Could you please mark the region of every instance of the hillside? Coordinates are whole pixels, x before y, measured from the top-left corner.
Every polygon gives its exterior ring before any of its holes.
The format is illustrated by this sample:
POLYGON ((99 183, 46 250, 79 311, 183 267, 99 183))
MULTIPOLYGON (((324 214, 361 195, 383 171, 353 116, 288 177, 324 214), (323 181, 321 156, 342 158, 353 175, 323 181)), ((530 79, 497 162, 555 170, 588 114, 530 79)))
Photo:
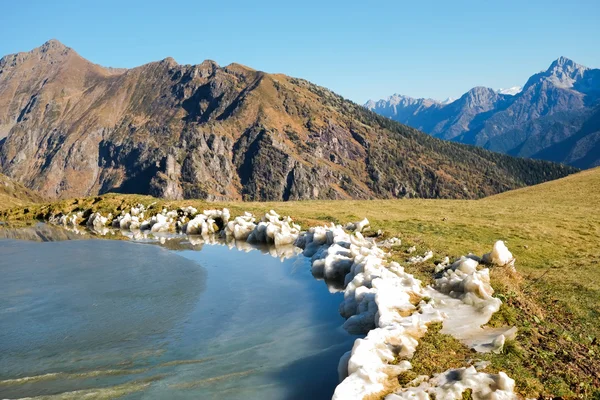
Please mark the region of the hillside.
POLYGON ((448 104, 420 99, 413 99, 402 96, 403 102, 397 102, 398 94, 377 102, 367 102, 366 107, 387 117, 424 131, 436 137, 474 145, 516 156, 542 159, 566 163, 581 168, 588 168, 600 165, 599 139, 600 121, 598 117, 598 108, 600 104, 600 69, 587 68, 561 56, 546 70, 531 76, 521 90, 498 91, 483 87, 474 88, 452 103, 448 104), (422 105, 415 109, 414 103, 422 105))
POLYGON ((532 156, 534 158, 567 163, 579 168, 583 168, 600 165, 600 105, 594 109, 591 115, 582 125, 580 129, 576 133, 564 140, 546 148, 532 156))
POLYGON ((49 198, 65 198, 114 192, 147 194, 169 198, 201 198, 213 200, 274 200, 418 197, 427 198, 477 198, 564 176, 576 170, 555 164, 513 158, 462 145, 440 141, 400 124, 390 121, 309 82, 277 74, 269 74, 236 64, 222 67, 209 60, 197 65, 180 65, 170 58, 128 70, 103 68, 82 58, 73 50, 54 40, 29 52, 6 56, 0 62, 0 171, 49 198))
POLYGON ((42 201, 42 197, 36 193, 26 188, 22 185, 9 178, 4 175, 0 174, 0 209, 2 209, 21 206, 32 203, 38 203, 42 201))
MULTIPOLYGON (((385 237, 397 236, 402 240, 402 247, 391 249, 394 260, 405 261, 409 257, 406 250, 416 245, 418 255, 429 249, 434 251, 434 261, 447 256, 454 258, 470 252, 481 255, 498 239, 504 240, 516 258, 517 276, 506 276, 503 269, 492 269, 492 286, 505 304, 492 320, 491 325, 517 325, 519 332, 516 341, 510 344, 504 354, 487 356, 492 365, 486 371, 505 371, 516 380, 518 393, 529 398, 594 398, 600 387, 600 321, 598 317, 598 297, 600 293, 600 259, 597 249, 600 232, 600 216, 597 211, 600 200, 600 167, 575 174, 559 180, 512 191, 478 200, 449 200, 405 199, 401 200, 213 203, 196 200, 167 201, 146 196, 112 194, 29 207, 26 214, 22 208, 0 212, 0 217, 12 224, 30 223, 32 218, 48 216, 52 212, 88 211, 116 212, 140 202, 157 210, 191 205, 199 209, 229 206, 233 216, 249 211, 259 215, 271 209, 292 217, 306 228, 329 221, 340 223, 367 218, 371 221, 372 232, 382 229, 385 237)), ((458 342, 438 333, 433 333, 424 339, 413 359, 415 373, 430 374, 465 365, 474 355, 458 342)), ((431 261, 407 269, 428 283, 433 277, 434 265, 431 261)))

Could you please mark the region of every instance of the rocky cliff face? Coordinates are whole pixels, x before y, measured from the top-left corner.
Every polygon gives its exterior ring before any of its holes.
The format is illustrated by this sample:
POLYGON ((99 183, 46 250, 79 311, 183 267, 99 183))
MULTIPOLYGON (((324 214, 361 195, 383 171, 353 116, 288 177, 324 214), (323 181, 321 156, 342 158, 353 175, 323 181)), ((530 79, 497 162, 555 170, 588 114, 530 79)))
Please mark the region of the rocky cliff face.
MULTIPOLYGON (((595 122, 594 113, 600 102, 600 69, 591 69, 580 65, 564 57, 560 57, 546 70, 530 77, 523 89, 514 95, 502 94, 487 88, 474 88, 450 105, 424 108, 412 113, 409 119, 404 113, 404 109, 399 105, 391 118, 429 133, 433 136, 479 146, 517 156, 547 159, 586 168, 600 165, 600 156, 589 152, 600 144, 595 135, 588 136, 584 144, 573 147, 569 155, 562 158, 557 157, 563 152, 552 151, 564 141, 578 134, 586 126, 586 130, 600 131, 600 125, 590 128, 595 122)), ((387 117, 389 109, 371 101, 365 106, 387 117)))
POLYGON ((171 58, 127 70, 104 68, 86 61, 73 50, 56 41, 51 41, 32 51, 4 57, 0 62, 0 169, 7 175, 51 198, 90 195, 109 192, 144 193, 171 198, 186 198, 265 200, 328 199, 417 196, 474 198, 564 175, 573 171, 548 163, 524 163, 512 159, 458 145, 444 143, 396 123, 392 123, 324 89, 305 81, 275 74, 268 74, 237 64, 221 67, 209 60, 197 65, 179 65, 171 58))

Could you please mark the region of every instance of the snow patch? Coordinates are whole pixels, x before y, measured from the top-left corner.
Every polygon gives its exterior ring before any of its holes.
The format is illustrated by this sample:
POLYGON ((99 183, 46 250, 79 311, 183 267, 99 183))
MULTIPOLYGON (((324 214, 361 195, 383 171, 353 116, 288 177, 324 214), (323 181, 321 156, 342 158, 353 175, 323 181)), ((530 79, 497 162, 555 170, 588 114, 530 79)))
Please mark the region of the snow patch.
POLYGON ((290 217, 281 218, 275 211, 271 210, 262 217, 261 221, 257 224, 246 240, 251 243, 262 244, 274 244, 275 246, 286 245, 293 245, 300 233, 300 226, 293 223, 290 217))
POLYGON ((370 223, 368 219, 364 217, 364 219, 358 222, 354 223, 348 223, 345 228, 350 231, 353 231, 361 233, 366 230, 370 229, 370 223))
MULTIPOLYGON (((440 274, 433 287, 426 287, 427 296, 432 299, 431 304, 444 315, 442 333, 450 334, 468 346, 479 352, 501 352, 506 340, 515 339, 517 331, 515 327, 492 328, 483 326, 488 322, 494 313, 498 311, 502 303, 500 299, 493 297, 494 290, 490 285, 489 268, 481 268, 476 256, 471 255, 462 257, 450 265, 447 259, 436 267, 436 273, 440 274)), ((491 252, 483 256, 482 260, 488 260, 488 264, 514 267, 514 258, 503 243, 498 241, 491 252)))
POLYGON ((488 264, 499 266, 509 266, 514 268, 514 264, 515 260, 512 254, 505 245, 503 241, 497 241, 494 245, 492 251, 483 255, 482 260, 483 263, 488 264))
POLYGON ((433 378, 421 377, 419 386, 399 389, 396 393, 386 396, 384 400, 400 400, 417 399, 422 400, 437 399, 450 400, 455 399, 459 400, 463 398, 462 394, 469 389, 472 391, 471 395, 474 400, 511 400, 517 398, 514 392, 515 382, 503 372, 496 374, 492 374, 479 372, 472 366, 467 368, 452 369, 440 374, 436 375, 433 378))
POLYGON ((402 240, 396 237, 392 237, 392 238, 387 239, 379 244, 380 247, 385 248, 391 248, 396 246, 400 246, 402 242, 400 241, 402 240))
POLYGON ((412 264, 422 263, 427 261, 433 258, 433 253, 432 251, 428 251, 422 256, 417 256, 409 258, 408 262, 412 264))

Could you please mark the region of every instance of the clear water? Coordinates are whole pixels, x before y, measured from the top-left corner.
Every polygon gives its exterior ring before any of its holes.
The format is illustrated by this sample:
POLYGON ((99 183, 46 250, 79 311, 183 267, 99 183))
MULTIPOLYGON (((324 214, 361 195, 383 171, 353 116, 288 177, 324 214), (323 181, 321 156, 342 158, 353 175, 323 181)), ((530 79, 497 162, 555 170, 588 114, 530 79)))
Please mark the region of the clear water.
MULTIPOLYGON (((107 240, 81 240, 38 243, 11 239, 0 240, 0 398, 17 398, 41 396, 64 398, 187 399, 330 399, 337 382, 337 364, 341 355, 351 348, 354 338, 341 329, 343 320, 337 312, 341 294, 331 294, 324 283, 315 280, 310 273, 308 260, 299 255, 283 262, 259 251, 242 252, 217 245, 203 246, 201 250, 169 250, 153 245, 107 240)), ((42 237, 46 241, 53 236, 46 232, 42 237)))

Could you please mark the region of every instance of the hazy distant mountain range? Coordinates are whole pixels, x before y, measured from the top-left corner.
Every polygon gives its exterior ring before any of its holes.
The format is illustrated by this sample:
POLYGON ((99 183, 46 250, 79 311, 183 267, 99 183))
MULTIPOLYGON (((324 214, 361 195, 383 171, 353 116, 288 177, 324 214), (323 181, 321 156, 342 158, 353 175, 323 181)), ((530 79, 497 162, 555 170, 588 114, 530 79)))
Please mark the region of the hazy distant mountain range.
POLYGON ((382 115, 428 133, 435 137, 478 146, 491 150, 518 156, 543 159, 565 163, 581 168, 588 168, 600 165, 600 69, 587 68, 561 56, 546 70, 531 76, 523 87, 495 90, 483 87, 475 87, 453 102, 446 104, 429 99, 416 99, 399 95, 394 95, 384 100, 366 102, 365 107, 382 115))
MULTIPOLYGON (((274 200, 413 197, 475 198, 560 177, 573 172, 573 168, 547 162, 517 159, 478 148, 443 141, 383 117, 309 82, 279 74, 269 74, 237 64, 222 67, 208 60, 198 65, 181 65, 169 58, 130 69, 110 69, 91 63, 58 41, 53 40, 32 51, 5 56, 0 61, 0 172, 47 197, 71 197, 110 192, 142 193, 171 198, 274 200)), ((399 98, 415 111, 432 109, 433 102, 399 98)))

